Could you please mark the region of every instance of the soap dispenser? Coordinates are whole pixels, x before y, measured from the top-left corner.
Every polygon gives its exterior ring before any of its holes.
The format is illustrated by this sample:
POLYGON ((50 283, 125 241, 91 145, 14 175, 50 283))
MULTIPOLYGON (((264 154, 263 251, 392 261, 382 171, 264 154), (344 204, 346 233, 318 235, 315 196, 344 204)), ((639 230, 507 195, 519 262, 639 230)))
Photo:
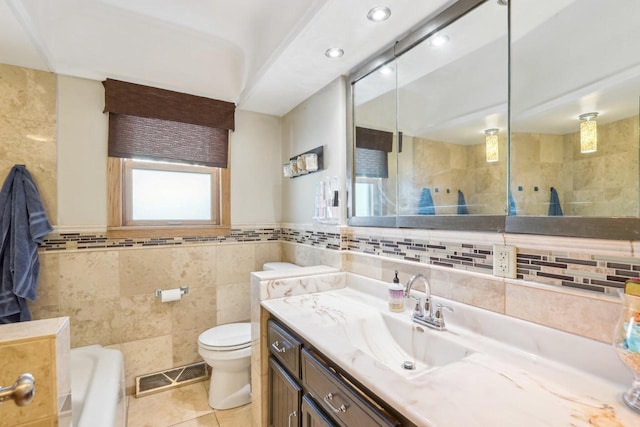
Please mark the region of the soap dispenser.
POLYGON ((398 271, 395 271, 395 276, 392 281, 388 288, 389 296, 388 307, 390 311, 395 312, 404 312, 404 287, 400 283, 398 276, 398 271))

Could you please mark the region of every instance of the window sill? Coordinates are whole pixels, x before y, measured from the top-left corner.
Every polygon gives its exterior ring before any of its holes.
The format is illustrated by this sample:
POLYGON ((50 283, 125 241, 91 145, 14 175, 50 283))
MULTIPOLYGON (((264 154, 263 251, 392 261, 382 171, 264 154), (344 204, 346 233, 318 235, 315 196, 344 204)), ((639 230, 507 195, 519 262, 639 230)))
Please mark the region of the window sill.
POLYGON ((196 225, 185 225, 181 226, 131 226, 107 227, 107 238, 138 238, 161 237, 183 237, 206 236, 221 236, 230 234, 230 226, 226 225, 214 225, 210 226, 196 225))

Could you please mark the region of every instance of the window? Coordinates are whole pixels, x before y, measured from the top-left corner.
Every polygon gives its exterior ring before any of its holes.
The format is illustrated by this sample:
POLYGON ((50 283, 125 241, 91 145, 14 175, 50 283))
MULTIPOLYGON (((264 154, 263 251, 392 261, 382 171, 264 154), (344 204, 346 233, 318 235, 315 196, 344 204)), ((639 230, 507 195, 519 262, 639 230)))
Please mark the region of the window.
POLYGON ((228 146, 229 130, 233 130, 235 104, 108 79, 105 83, 105 111, 109 111, 108 204, 108 234, 112 237, 161 237, 227 234, 230 228, 228 146))
POLYGON ((230 223, 229 194, 229 169, 132 159, 124 159, 109 157, 108 161, 109 213, 109 235, 113 237, 137 236, 142 237, 163 237, 197 235, 220 235, 228 232, 230 223))
POLYGON ((163 162, 154 162, 126 159, 124 163, 124 181, 126 186, 123 199, 125 216, 123 225, 171 225, 200 224, 219 225, 220 218, 219 209, 220 205, 218 196, 220 192, 219 168, 175 164, 163 162))

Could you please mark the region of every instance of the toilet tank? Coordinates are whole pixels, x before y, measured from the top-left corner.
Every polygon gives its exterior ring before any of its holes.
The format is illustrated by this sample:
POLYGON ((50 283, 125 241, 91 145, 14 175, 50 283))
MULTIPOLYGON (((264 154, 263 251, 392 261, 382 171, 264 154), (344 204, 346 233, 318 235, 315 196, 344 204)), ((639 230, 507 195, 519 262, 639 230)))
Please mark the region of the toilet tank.
POLYGON ((286 262, 268 262, 263 265, 263 270, 265 271, 280 270, 293 269, 300 268, 302 267, 295 264, 294 264, 286 262))

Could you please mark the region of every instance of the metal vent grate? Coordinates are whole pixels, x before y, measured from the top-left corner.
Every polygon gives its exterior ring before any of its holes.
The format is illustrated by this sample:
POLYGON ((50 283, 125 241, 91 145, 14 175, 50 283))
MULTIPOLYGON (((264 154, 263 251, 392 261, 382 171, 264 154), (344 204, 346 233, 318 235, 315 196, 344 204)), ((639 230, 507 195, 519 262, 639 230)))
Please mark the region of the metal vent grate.
POLYGON ((179 386, 185 385, 208 379, 208 371, 205 362, 200 362, 182 367, 160 372, 158 372, 136 377, 136 397, 140 397, 162 391, 179 386))

